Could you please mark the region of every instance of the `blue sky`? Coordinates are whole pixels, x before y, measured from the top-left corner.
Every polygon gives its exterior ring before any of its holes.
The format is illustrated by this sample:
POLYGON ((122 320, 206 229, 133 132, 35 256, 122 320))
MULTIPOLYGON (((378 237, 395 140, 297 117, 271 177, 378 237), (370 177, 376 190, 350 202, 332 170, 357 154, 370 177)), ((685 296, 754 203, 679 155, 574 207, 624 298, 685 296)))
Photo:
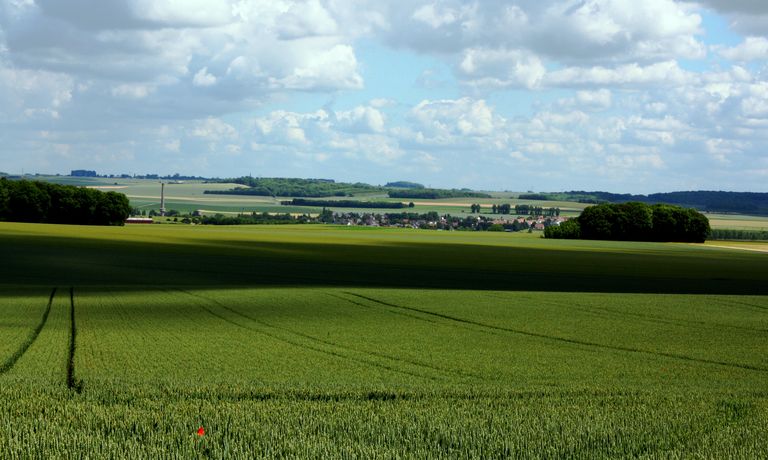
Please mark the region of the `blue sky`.
POLYGON ((466 1, 280 0, 0 0, 0 172, 66 173, 72 169, 94 169, 101 173, 174 173, 226 177, 250 174, 257 176, 320 177, 379 184, 395 180, 410 180, 441 187, 549 191, 579 189, 643 193, 700 188, 768 192, 768 2, 753 0, 682 2, 671 0, 466 1))

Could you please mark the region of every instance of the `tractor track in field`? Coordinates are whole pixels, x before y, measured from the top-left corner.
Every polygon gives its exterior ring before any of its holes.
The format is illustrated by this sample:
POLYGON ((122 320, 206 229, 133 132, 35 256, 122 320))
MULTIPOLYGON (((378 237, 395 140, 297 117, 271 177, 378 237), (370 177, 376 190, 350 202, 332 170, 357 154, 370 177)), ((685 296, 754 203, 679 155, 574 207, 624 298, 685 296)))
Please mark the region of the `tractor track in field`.
MULTIPOLYGON (((440 380, 439 376, 418 373, 400 369, 377 362, 346 355, 338 352, 317 347, 302 343, 298 341, 285 338, 271 332, 243 325, 223 316, 200 304, 201 308, 210 314, 228 323, 244 329, 265 335, 275 340, 300 348, 355 362, 369 366, 377 367, 388 371, 431 380, 440 380)), ((269 324, 244 314, 216 300, 188 291, 179 289, 178 291, 190 296, 209 302, 240 317, 256 323, 266 328, 276 329, 296 335, 314 341, 337 347, 345 350, 365 354, 367 353, 356 350, 351 350, 345 347, 307 335, 269 324)))
MULTIPOLYGON (((408 317, 414 319, 431 323, 437 324, 438 322, 428 318, 421 317, 417 315, 412 314, 395 310, 396 311, 388 310, 389 313, 408 317)), ((369 309, 375 308, 360 302, 334 294, 326 293, 328 296, 345 301, 345 302, 349 303, 369 309)))
MULTIPOLYGON (((617 311, 610 308, 587 305, 576 303, 570 303, 560 302, 548 299, 536 298, 530 297, 530 301, 579 311, 591 314, 599 317, 608 319, 635 318, 651 323, 671 325, 683 328, 694 329, 702 327, 718 330, 724 328, 753 332, 761 334, 768 332, 768 329, 762 329, 726 324, 692 320, 677 319, 655 315, 630 312, 617 311)), ((488 293, 486 296, 493 298, 505 300, 510 300, 505 297, 488 293)))
POLYGON ((69 349, 67 365, 67 378, 66 376, 67 387, 71 390, 81 393, 83 388, 83 382, 77 379, 75 373, 75 365, 76 337, 77 333, 75 315, 74 287, 70 287, 69 293, 70 301, 70 320, 69 349))
POLYGON ((455 322, 491 330, 492 331, 499 331, 557 342, 622 352, 643 354, 705 364, 763 372, 768 372, 768 368, 761 367, 745 364, 697 358, 679 354, 645 350, 637 348, 603 344, 589 341, 556 336, 522 330, 496 326, 453 316, 412 307, 402 306, 382 301, 374 298, 351 292, 344 293, 385 306, 417 312, 455 322))
POLYGON ((48 302, 40 322, 30 334, 27 339, 12 356, 7 359, 0 367, 0 375, 1 375, 9 371, 31 346, 35 341, 44 327, 47 321, 57 289, 54 287, 51 292, 48 302))
POLYGON ((732 299, 722 299, 725 303, 729 303, 733 305, 751 310, 761 312, 759 313, 764 313, 768 310, 768 306, 764 306, 753 304, 748 302, 740 301, 732 299))

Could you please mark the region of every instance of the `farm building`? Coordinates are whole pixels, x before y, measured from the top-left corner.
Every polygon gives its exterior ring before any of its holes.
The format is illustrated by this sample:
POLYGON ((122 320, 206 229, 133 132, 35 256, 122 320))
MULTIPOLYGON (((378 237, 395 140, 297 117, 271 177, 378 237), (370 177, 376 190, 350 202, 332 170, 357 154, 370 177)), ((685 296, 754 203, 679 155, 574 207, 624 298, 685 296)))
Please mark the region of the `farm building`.
POLYGON ((151 224, 154 222, 152 218, 140 217, 130 217, 126 219, 125 223, 128 224, 151 224))

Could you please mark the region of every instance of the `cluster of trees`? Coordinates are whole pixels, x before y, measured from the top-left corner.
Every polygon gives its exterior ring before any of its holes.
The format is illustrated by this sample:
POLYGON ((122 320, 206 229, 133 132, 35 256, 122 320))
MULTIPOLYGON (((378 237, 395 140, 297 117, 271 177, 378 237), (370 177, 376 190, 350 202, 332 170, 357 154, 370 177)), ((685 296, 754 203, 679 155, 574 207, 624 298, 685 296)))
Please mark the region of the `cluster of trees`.
POLYGON ((389 182, 385 184, 385 187, 396 188, 419 189, 423 189, 426 187, 419 183, 412 182, 406 181, 396 181, 394 182, 389 182))
POLYGON ((94 225, 123 225, 131 210, 129 201, 124 194, 113 192, 103 192, 93 189, 35 181, 11 181, 1 177, 0 182, 0 220, 22 222, 94 225))
POLYGON ((573 219, 556 226, 550 226, 545 229, 545 237, 550 238, 590 239, 597 240, 699 242, 704 242, 710 233, 709 221, 706 217, 694 209, 662 204, 650 205, 638 202, 628 202, 619 204, 602 204, 586 208, 577 219, 573 219))
POLYGON ((763 241, 768 240, 768 231, 752 230, 719 229, 712 229, 710 237, 717 240, 741 240, 756 241, 760 240, 763 241))
POLYGON ((492 213, 495 214, 510 214, 511 212, 511 205, 509 204, 501 204, 497 205, 496 204, 492 205, 492 213))
POLYGON ((419 189, 413 188, 415 189, 392 190, 388 192, 389 198, 423 199, 465 198, 490 198, 491 196, 485 193, 476 192, 466 189, 441 189, 423 188, 419 189))
POLYGON ((551 200, 551 194, 529 193, 525 194, 520 194, 517 199, 524 200, 531 200, 544 201, 551 200))
POLYGON ((517 215, 532 215, 539 216, 556 217, 560 215, 560 208, 554 207, 546 208, 539 206, 528 205, 522 204, 524 205, 515 205, 514 209, 517 215))
MULTIPOLYGON (((226 216, 221 214, 217 214, 212 216, 201 216, 197 222, 207 225, 238 225, 261 224, 286 224, 309 223, 314 220, 310 217, 305 215, 295 216, 287 213, 281 214, 257 213, 255 212, 251 214, 242 214, 235 216, 226 216)), ((182 222, 187 223, 183 219, 182 222)))
MULTIPOLYGON (((514 205, 514 213, 518 215, 527 215, 553 217, 556 217, 560 215, 560 208, 544 208, 540 206, 526 205, 514 205)), ((507 215, 512 213, 512 206, 509 204, 492 204, 492 214, 498 214, 507 215)), ((471 204, 470 207, 471 213, 481 213, 481 204, 471 204)))
POLYGON ((295 198, 290 201, 282 201, 281 205, 300 206, 333 207, 340 208, 362 208, 397 209, 409 207, 413 207, 414 203, 405 204, 400 202, 378 201, 337 200, 312 200, 299 198, 295 198))
POLYGON ((71 170, 70 176, 75 177, 97 177, 97 175, 96 171, 92 170, 71 170))

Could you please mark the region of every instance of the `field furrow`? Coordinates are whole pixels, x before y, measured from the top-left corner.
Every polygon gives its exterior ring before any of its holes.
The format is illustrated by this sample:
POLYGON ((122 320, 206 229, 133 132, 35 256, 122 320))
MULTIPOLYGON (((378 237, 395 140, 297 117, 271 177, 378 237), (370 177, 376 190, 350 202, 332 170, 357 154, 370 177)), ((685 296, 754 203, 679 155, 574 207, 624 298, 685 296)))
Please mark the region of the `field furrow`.
POLYGON ((391 364, 392 358, 386 357, 390 363, 370 359, 370 358, 383 358, 367 352, 367 359, 364 353, 327 341, 285 328, 277 327, 248 315, 244 314, 213 299, 183 291, 180 291, 207 301, 212 304, 237 316, 241 321, 245 320, 247 325, 232 320, 204 306, 200 307, 218 318, 235 325, 265 335, 270 338, 302 349, 327 355, 339 359, 346 360, 396 373, 429 380, 439 380, 441 376, 435 373, 436 368, 430 368, 431 373, 425 373, 421 370, 411 370, 402 364, 414 364, 399 362, 400 366, 391 364))
POLYGON ((14 364, 2 377, 11 381, 25 381, 33 385, 65 387, 67 382, 68 349, 70 324, 69 323, 69 297, 64 295, 56 295, 52 292, 50 298, 52 302, 44 323, 39 332, 14 364))
POLYGON ((22 343, 16 351, 0 365, 0 374, 2 374, 9 371, 23 355, 34 342, 37 338, 47 321, 56 291, 56 288, 53 288, 40 321, 34 329, 30 333, 26 340, 22 343))
POLYGON ((576 338, 542 333, 490 324, 469 319, 428 310, 411 306, 400 305, 374 298, 369 296, 347 291, 345 294, 369 301, 375 304, 416 312, 450 321, 464 325, 478 327, 486 331, 499 331, 527 336, 566 344, 592 347, 600 349, 622 352, 644 354, 695 362, 703 364, 714 365, 751 370, 761 372, 768 372, 768 367, 728 361, 704 358, 669 352, 644 349, 638 347, 614 345, 576 338))
MULTIPOLYGON (((371 366, 380 367, 394 372, 407 374, 432 380, 437 380, 446 374, 456 377, 483 378, 480 376, 457 370, 443 368, 426 363, 381 353, 354 348, 302 332, 298 330, 272 324, 224 304, 214 299, 187 291, 180 291, 205 300, 250 322, 258 324, 261 328, 248 328, 257 332, 265 334, 277 340, 281 340, 296 346, 332 355, 341 358, 360 362, 371 366), (307 341, 316 345, 315 346, 307 345, 307 341), (408 369, 413 368, 418 371, 412 371, 408 369)), ((230 320, 206 308, 211 314, 241 327, 246 327, 241 324, 230 320)), ((330 295, 337 298, 341 297, 330 295)))

